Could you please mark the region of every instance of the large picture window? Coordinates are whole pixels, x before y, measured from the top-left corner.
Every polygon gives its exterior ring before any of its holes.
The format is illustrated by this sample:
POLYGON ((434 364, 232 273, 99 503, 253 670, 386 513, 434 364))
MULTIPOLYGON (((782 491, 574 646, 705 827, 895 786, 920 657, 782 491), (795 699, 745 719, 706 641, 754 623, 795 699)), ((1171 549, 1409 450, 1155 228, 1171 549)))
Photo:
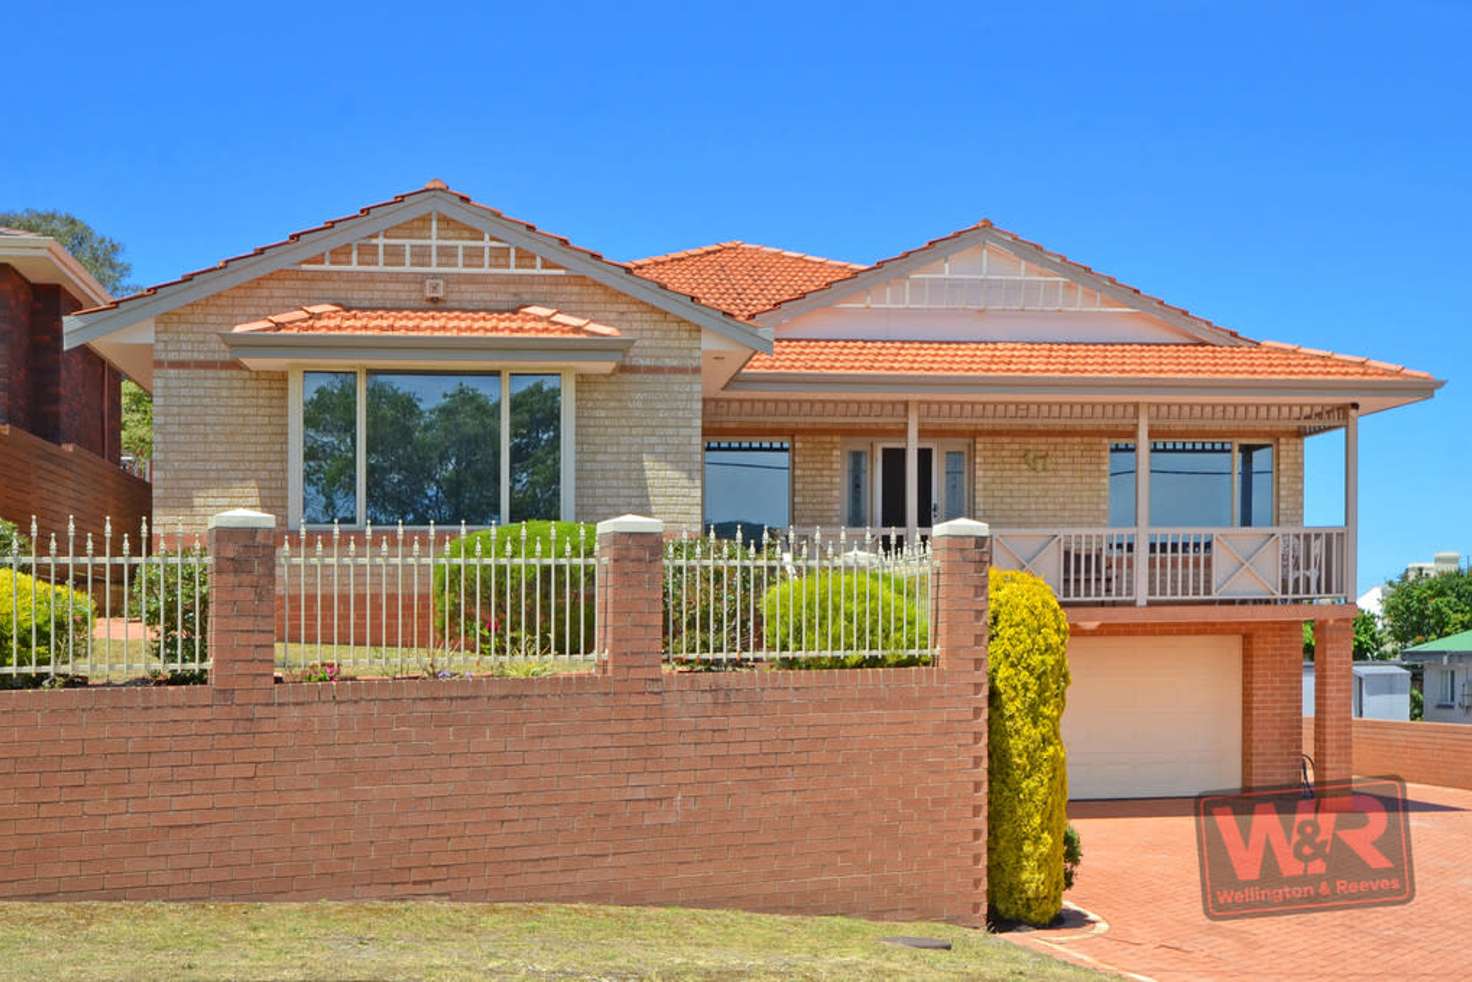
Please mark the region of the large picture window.
MULTIPOLYGON (((1267 526, 1274 524, 1274 457, 1272 444, 1222 441, 1157 441, 1150 444, 1150 525, 1154 527, 1200 527, 1267 526)), ((1110 524, 1115 527, 1135 526, 1136 460, 1134 443, 1112 444, 1109 459, 1110 524)))
POLYGON ((752 441, 708 441, 705 446, 704 487, 705 491, 704 522, 707 527, 713 527, 720 538, 733 538, 739 528, 744 538, 759 538, 764 528, 784 529, 790 524, 790 443, 780 440, 756 440, 752 441))
POLYGON ((299 460, 300 516, 307 524, 360 523, 421 525, 466 523, 473 525, 562 517, 565 456, 571 449, 564 441, 564 381, 562 375, 491 372, 458 373, 360 370, 356 371, 305 371, 300 374, 299 460))

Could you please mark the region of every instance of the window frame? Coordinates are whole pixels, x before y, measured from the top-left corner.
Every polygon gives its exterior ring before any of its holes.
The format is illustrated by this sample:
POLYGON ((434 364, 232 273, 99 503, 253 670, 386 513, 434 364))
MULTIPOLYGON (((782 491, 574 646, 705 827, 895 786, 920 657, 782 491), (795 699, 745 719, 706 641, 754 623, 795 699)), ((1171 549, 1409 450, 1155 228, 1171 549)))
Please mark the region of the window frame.
POLYGON ((572 520, 576 512, 576 420, 575 371, 561 368, 538 368, 526 365, 493 365, 455 368, 419 367, 412 364, 345 366, 339 363, 302 364, 288 370, 288 528, 331 529, 332 524, 303 524, 304 498, 304 427, 303 416, 304 374, 316 372, 352 373, 356 374, 355 489, 355 522, 337 527, 355 529, 365 528, 367 501, 367 376, 372 372, 460 375, 499 375, 501 392, 499 502, 498 509, 503 526, 510 514, 510 449, 511 379, 512 375, 558 376, 560 389, 560 520, 572 520))
POLYGON ((1437 708, 1456 708, 1456 670, 1452 667, 1445 667, 1442 671, 1442 698, 1437 704, 1437 708))
POLYGON ((738 433, 702 434, 700 438, 700 511, 699 528, 702 535, 706 534, 711 525, 707 520, 707 506, 706 455, 710 443, 786 443, 788 456, 787 497, 787 511, 790 528, 794 517, 795 501, 797 447, 796 433, 775 434, 742 432, 738 433))
MULTIPOLYGON (((1151 467, 1155 464, 1156 444, 1173 443, 1227 444, 1230 448, 1230 522, 1226 529, 1278 528, 1281 511, 1279 488, 1281 457, 1280 439, 1276 437, 1237 437, 1222 439, 1168 438, 1151 435, 1151 467), (1271 493, 1271 519, 1266 525, 1241 526, 1241 485, 1240 456, 1242 446, 1269 447, 1272 452, 1271 493)), ((1133 449, 1136 441, 1132 438, 1123 440, 1110 440, 1106 452, 1106 481, 1109 474, 1109 458, 1117 446, 1127 446, 1133 449)), ((1146 526, 1152 528, 1218 528, 1211 525, 1172 526, 1155 526, 1146 515, 1146 526)), ((1138 523, 1138 515, 1135 522, 1110 528, 1132 528, 1138 523)), ((1137 470, 1134 477, 1138 481, 1139 475, 1137 470)), ((1152 489, 1152 508, 1155 497, 1152 489)))

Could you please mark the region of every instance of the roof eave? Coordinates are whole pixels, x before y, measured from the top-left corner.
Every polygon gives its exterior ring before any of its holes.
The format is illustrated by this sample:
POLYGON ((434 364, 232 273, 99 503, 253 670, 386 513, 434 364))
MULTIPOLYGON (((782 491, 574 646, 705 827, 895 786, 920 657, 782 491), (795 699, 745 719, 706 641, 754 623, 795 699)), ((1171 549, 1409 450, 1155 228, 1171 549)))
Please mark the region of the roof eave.
POLYGON ((747 371, 737 374, 724 389, 730 392, 808 393, 937 396, 990 396, 1105 397, 1144 400, 1188 397, 1194 394, 1212 398, 1255 399, 1310 399, 1314 401, 1347 402, 1391 398, 1390 408, 1430 398, 1444 382, 1436 379, 1270 379, 1029 375, 1025 376, 933 375, 923 374, 747 371))

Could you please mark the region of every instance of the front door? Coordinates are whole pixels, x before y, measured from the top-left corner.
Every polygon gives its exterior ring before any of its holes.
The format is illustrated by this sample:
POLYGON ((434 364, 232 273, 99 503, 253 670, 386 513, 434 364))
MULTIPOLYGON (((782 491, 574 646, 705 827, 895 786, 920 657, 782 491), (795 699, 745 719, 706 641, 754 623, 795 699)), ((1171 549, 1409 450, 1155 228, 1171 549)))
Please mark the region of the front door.
POLYGON ((879 502, 880 527, 906 529, 908 493, 913 490, 917 506, 916 514, 919 527, 930 527, 934 519, 934 448, 929 446, 918 447, 915 481, 912 489, 906 489, 905 466, 906 451, 904 447, 885 446, 880 449, 879 502))

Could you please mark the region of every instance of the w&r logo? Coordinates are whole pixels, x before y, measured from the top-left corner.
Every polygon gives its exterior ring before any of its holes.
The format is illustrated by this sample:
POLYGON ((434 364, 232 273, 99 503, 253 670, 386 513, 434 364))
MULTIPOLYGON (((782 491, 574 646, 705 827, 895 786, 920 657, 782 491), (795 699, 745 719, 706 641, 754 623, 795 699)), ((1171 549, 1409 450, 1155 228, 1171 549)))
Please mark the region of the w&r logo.
POLYGON ((1370 778, 1319 784, 1310 798, 1301 785, 1208 794, 1196 798, 1196 829, 1204 908, 1207 918, 1218 920, 1333 909, 1409 903, 1414 894, 1409 831, 1404 782, 1394 778, 1370 778))

